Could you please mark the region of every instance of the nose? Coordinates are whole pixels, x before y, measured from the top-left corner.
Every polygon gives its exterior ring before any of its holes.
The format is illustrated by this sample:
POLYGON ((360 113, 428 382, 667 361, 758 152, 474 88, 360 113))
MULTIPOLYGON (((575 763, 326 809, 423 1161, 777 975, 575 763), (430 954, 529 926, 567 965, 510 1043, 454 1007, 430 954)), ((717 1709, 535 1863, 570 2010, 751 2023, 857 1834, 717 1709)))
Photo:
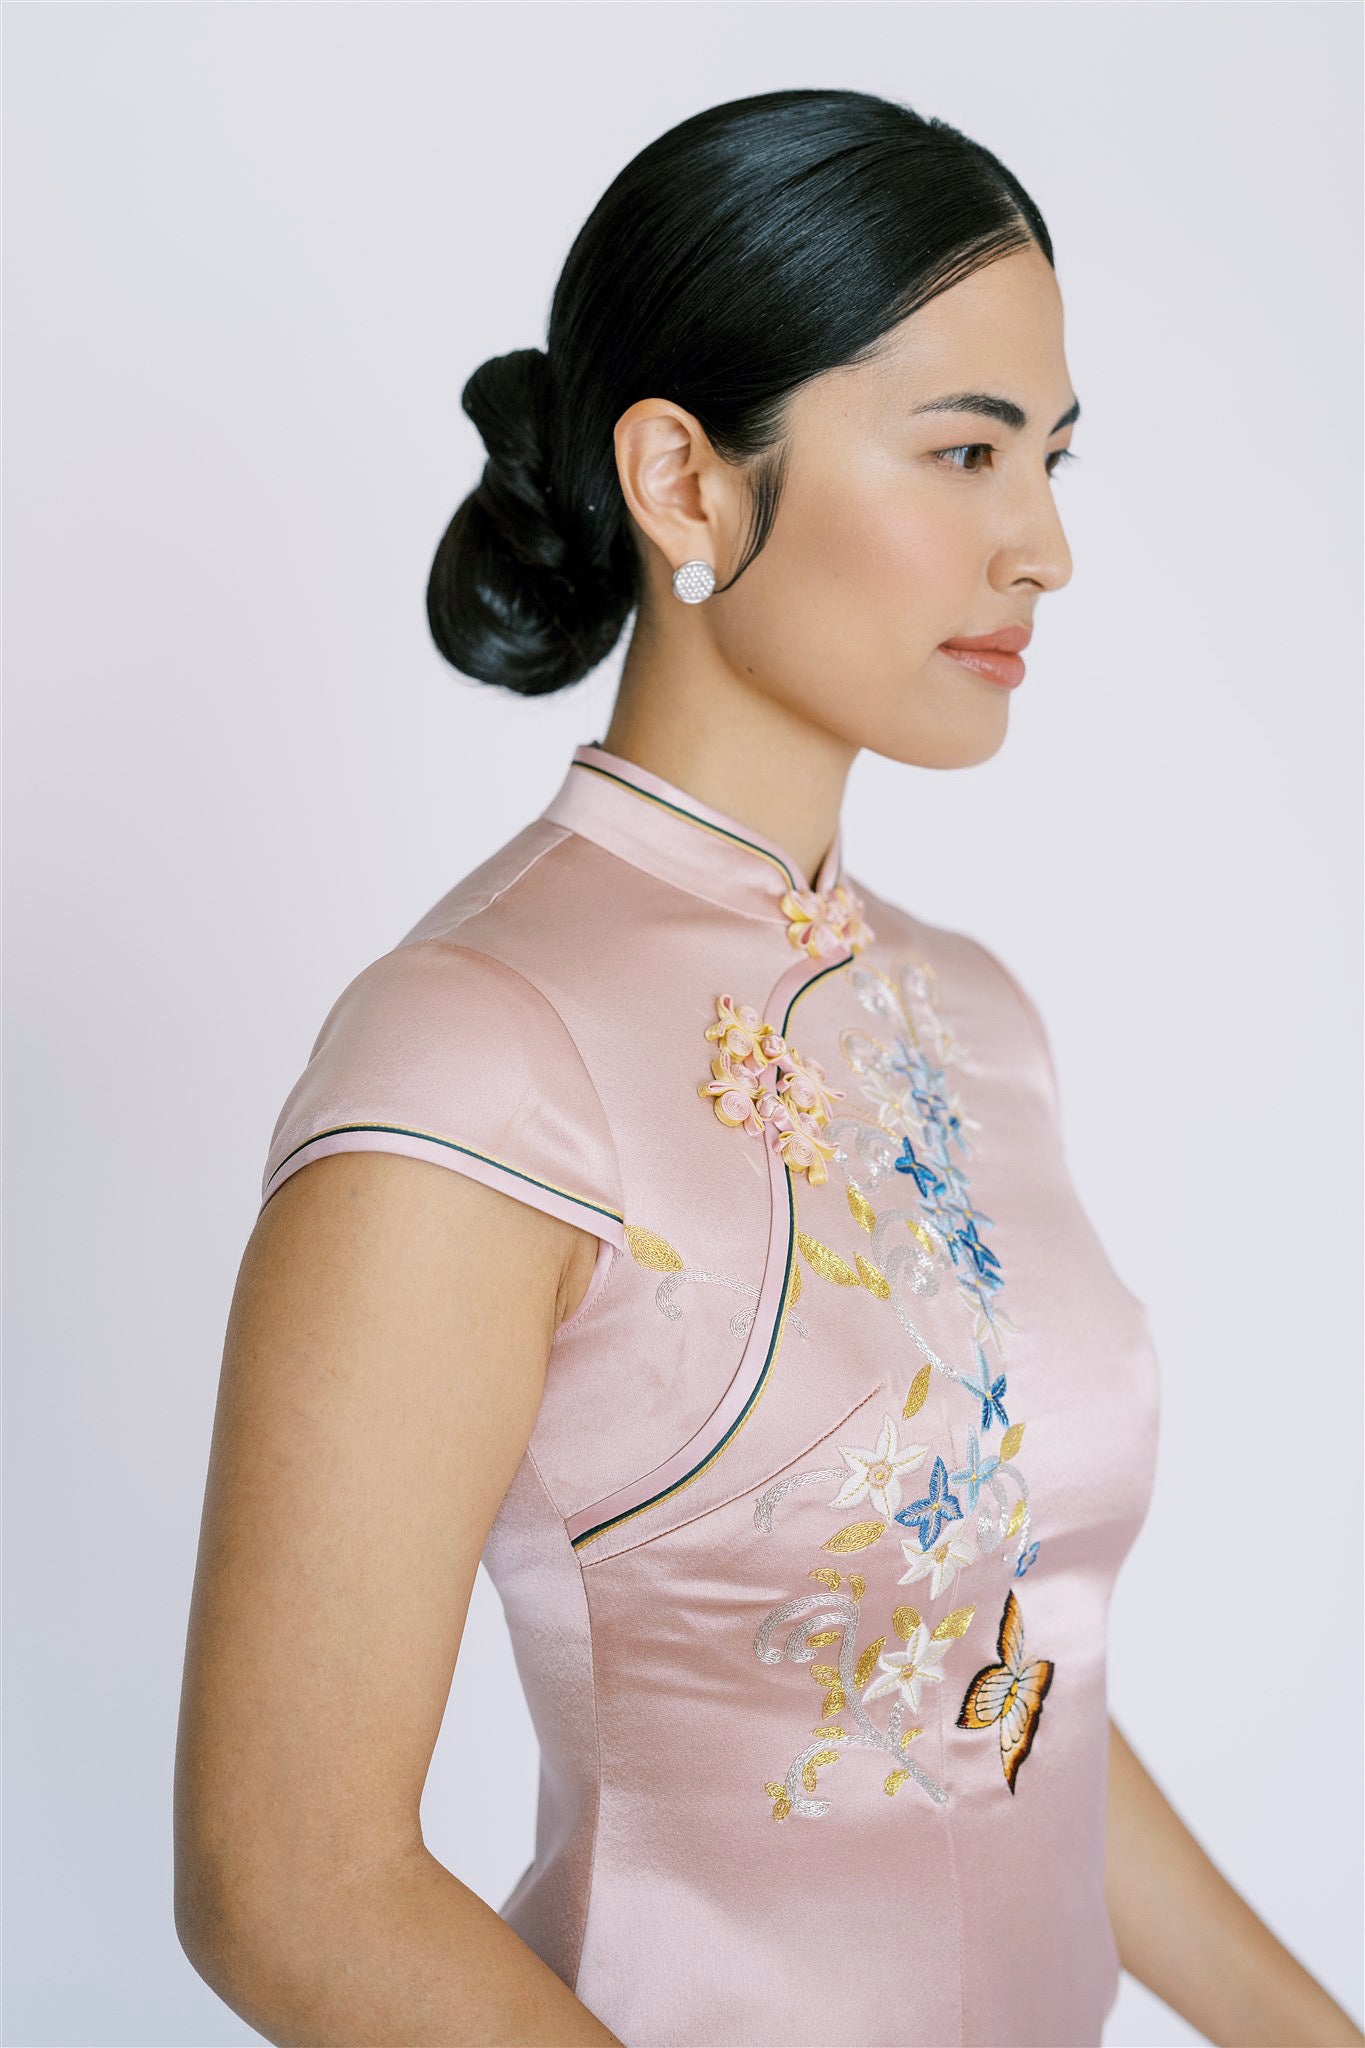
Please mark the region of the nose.
POLYGON ((1069 582, 1074 566, 1051 481, 1045 477, 1035 489, 1029 491, 1026 502, 1018 504, 1014 535, 997 548, 993 579, 1003 592, 1023 581, 1033 583, 1045 591, 1060 589, 1069 582))

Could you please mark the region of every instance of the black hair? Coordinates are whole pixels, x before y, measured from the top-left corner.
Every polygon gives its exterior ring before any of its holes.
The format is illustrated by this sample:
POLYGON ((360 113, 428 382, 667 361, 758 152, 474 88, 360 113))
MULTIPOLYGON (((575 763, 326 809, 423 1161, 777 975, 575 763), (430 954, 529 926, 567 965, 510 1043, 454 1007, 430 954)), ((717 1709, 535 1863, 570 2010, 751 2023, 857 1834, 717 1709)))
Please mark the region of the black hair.
POLYGON ((865 91, 799 88, 741 98, 696 113, 645 146, 610 183, 575 237, 553 295, 545 349, 523 348, 485 360, 467 379, 460 401, 488 449, 481 480, 459 506, 439 543, 427 585, 427 616, 437 648, 461 673, 530 696, 557 690, 583 677, 609 654, 639 596, 640 561, 615 466, 614 427, 622 412, 643 396, 667 397, 695 416, 721 459, 748 466, 749 537, 728 589, 765 543, 777 508, 783 476, 785 403, 809 379, 872 354, 885 333, 934 296, 999 257, 1033 244, 1055 262, 1042 215, 1014 176, 989 150, 945 122, 865 91))

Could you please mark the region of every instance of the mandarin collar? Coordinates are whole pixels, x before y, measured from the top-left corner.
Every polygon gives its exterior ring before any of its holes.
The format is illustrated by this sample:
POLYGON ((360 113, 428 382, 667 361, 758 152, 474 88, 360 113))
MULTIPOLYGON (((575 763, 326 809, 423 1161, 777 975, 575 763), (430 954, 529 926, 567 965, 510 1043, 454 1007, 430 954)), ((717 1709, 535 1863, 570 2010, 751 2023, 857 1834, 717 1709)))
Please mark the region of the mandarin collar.
POLYGON ((812 883, 786 849, 742 822, 700 801, 678 786, 594 742, 576 746, 561 787, 543 814, 661 879, 687 889, 726 908, 770 922, 784 917, 785 896, 826 897, 844 881, 840 825, 812 883))

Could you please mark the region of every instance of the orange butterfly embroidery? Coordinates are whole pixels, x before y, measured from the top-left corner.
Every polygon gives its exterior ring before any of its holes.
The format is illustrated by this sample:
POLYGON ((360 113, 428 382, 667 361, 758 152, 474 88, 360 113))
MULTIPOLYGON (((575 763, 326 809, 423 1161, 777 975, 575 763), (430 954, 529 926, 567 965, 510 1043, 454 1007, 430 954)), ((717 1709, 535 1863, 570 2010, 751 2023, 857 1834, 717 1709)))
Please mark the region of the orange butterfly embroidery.
POLYGON ((983 1667, 970 1681, 955 1725, 964 1728, 984 1728, 999 1723, 1002 1767, 1012 1794, 1018 1770, 1030 1751, 1045 1696, 1053 1679, 1054 1663, 1044 1658, 1025 1665, 1023 1658, 1023 1621, 1018 1601, 1012 1590, 1008 1592, 997 1638, 997 1652, 1000 1662, 983 1667))

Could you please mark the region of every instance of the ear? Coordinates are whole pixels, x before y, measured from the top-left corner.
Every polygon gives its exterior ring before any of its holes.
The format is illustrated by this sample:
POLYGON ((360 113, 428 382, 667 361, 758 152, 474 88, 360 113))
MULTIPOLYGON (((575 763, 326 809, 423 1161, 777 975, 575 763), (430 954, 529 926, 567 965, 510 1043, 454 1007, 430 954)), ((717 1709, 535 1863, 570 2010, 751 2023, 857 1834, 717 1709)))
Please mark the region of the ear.
POLYGON ((654 546, 662 573, 669 576, 683 562, 699 559, 711 563, 720 582, 747 515, 740 470, 717 456, 705 432, 693 415, 669 400, 649 398, 637 401, 622 414, 614 430, 617 470, 625 502, 642 536, 654 546))

